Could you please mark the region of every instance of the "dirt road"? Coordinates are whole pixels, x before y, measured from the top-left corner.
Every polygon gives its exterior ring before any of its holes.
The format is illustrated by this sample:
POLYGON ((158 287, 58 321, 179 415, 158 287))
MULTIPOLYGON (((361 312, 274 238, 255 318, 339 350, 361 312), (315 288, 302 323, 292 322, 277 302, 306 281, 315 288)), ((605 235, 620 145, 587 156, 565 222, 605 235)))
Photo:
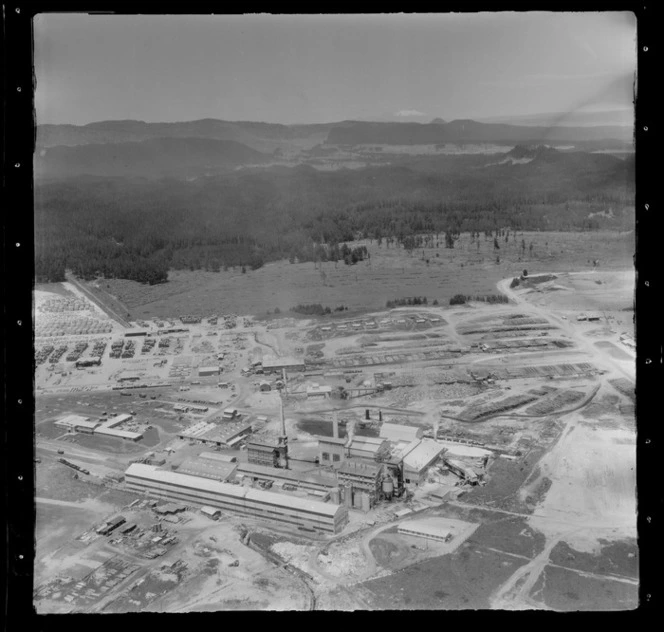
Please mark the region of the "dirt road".
MULTIPOLYGON (((564 542, 576 549, 596 553, 601 550, 600 539, 604 541, 636 537, 635 455, 633 446, 628 440, 635 433, 626 429, 604 429, 600 432, 583 424, 576 411, 566 411, 567 423, 557 442, 538 462, 539 472, 551 480, 551 487, 532 515, 527 517, 528 525, 546 535, 546 544, 542 552, 527 564, 521 567, 501 586, 496 590, 491 599, 492 607, 500 609, 526 609, 547 607, 531 600, 530 593, 549 561, 550 553, 558 543, 564 542)), ((509 287, 511 279, 506 279, 498 283, 498 288, 518 305, 520 311, 555 322, 575 343, 598 368, 634 379, 634 375, 624 365, 584 336, 578 328, 545 309, 527 302, 524 296, 509 287)), ((526 480, 520 492, 527 492, 528 484, 526 480)), ((628 578, 628 583, 637 583, 628 578)))

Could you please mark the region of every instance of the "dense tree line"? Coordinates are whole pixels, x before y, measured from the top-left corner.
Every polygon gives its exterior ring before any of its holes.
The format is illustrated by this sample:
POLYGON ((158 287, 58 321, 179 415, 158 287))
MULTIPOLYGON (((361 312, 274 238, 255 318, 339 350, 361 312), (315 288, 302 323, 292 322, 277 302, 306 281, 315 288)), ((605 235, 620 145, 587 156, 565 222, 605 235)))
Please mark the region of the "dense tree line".
MULTIPOLYGON (((411 297, 401 298, 389 300, 386 303, 386 308, 391 308, 404 306, 421 305, 427 305, 428 301, 427 297, 419 297, 411 297)), ((433 304, 438 305, 437 300, 433 304)))
MULTIPOLYGON (((480 302, 485 302, 490 304, 503 303, 508 303, 509 301, 507 296, 500 294, 492 294, 471 296, 462 294, 455 294, 450 300, 450 305, 460 305, 471 301, 480 302)), ((512 284, 511 287, 515 287, 512 284)))
POLYGON ((607 156, 583 158, 576 155, 568 164, 563 157, 534 169, 531 162, 512 172, 493 167, 473 168, 468 160, 418 161, 409 164, 322 173, 310 168, 278 169, 203 178, 190 182, 173 179, 158 181, 122 178, 88 178, 38 183, 35 189, 35 217, 36 275, 43 280, 61 280, 67 268, 83 278, 116 277, 151 283, 166 281, 169 268, 217 271, 230 268, 259 269, 265 262, 282 259, 298 262, 342 261, 350 266, 370 256, 365 246, 349 247, 346 242, 369 238, 386 247, 402 247, 411 252, 421 245, 452 248, 460 233, 468 233, 479 242, 481 234, 495 236, 494 247, 499 250, 498 238, 514 238, 514 231, 553 230, 590 230, 606 225, 628 227, 633 221, 633 165, 607 156))

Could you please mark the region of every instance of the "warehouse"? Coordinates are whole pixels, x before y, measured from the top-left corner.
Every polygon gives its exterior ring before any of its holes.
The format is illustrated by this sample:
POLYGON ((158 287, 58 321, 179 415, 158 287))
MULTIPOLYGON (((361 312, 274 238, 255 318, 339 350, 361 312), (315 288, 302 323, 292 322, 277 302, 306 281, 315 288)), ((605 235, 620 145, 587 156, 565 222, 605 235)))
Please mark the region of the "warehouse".
POLYGON ((178 435, 178 439, 194 441, 203 445, 219 447, 230 444, 237 441, 251 433, 251 425, 238 422, 227 424, 221 426, 211 423, 203 422, 199 422, 182 431, 178 435))
POLYGON ((219 375, 220 371, 218 366, 208 366, 204 367, 199 367, 198 372, 198 376, 210 376, 219 375))
POLYGON ((190 412, 201 414, 206 412, 210 409, 208 408, 210 407, 201 405, 189 404, 188 408, 190 412))
POLYGON ((383 423, 381 427, 379 436, 393 442, 411 442, 417 439, 421 439, 423 435, 423 430, 421 427, 409 426, 401 424, 389 423, 383 423))
POLYGON ((70 415, 60 420, 56 421, 54 425, 75 431, 91 433, 100 425, 98 421, 92 421, 88 418, 76 415, 70 415))
POLYGON ((434 518, 426 518, 418 520, 411 520, 401 523, 398 528, 398 534, 407 535, 442 542, 448 542, 453 536, 447 521, 434 518))
POLYGON ((385 438, 375 437, 355 436, 351 442, 347 449, 347 454, 351 457, 371 459, 375 459, 389 452, 389 443, 385 438))
POLYGON ((424 439, 415 445, 415 441, 408 445, 410 449, 405 450, 402 454, 404 469, 404 480, 406 483, 417 484, 423 481, 426 476, 427 470, 438 458, 445 448, 434 440, 424 439))
POLYGON ((95 429, 94 434, 99 435, 110 436, 114 437, 128 440, 133 441, 138 441, 143 437, 143 433, 139 432, 128 431, 112 428, 101 426, 95 429))
POLYGON ((177 472, 209 479, 221 481, 226 481, 233 477, 236 469, 236 464, 212 459, 203 458, 200 456, 186 459, 177 467, 177 472))
POLYGON ((148 465, 135 463, 129 466, 125 473, 127 489, 157 497, 181 501, 189 505, 207 506, 262 520, 274 521, 293 527, 315 530, 323 533, 336 534, 342 531, 348 520, 347 510, 341 506, 259 490, 249 489, 234 485, 173 472, 164 471, 148 465))
POLYGON ((302 489, 326 492, 337 486, 336 477, 332 474, 326 477, 320 473, 312 473, 289 470, 250 463, 239 465, 236 472, 237 478, 247 477, 255 481, 272 481, 273 483, 290 484, 294 485, 302 489))
POLYGON ((271 357, 265 357, 262 362, 262 367, 265 372, 278 372, 283 370, 292 371, 304 371, 306 367, 304 360, 288 357, 277 358, 271 357))
POLYGON ((131 414, 120 414, 112 417, 102 424, 104 428, 112 428, 131 420, 133 418, 131 414))

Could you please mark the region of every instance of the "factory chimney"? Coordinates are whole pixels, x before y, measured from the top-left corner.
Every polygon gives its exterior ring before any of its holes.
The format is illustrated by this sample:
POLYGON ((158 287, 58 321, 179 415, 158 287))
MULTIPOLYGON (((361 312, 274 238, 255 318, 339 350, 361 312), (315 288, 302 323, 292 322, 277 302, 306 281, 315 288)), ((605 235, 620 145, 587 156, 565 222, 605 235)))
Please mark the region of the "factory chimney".
POLYGON ((288 469, 289 465, 288 448, 288 440, 286 432, 284 409, 283 401, 283 397, 280 393, 280 404, 281 426, 281 435, 278 439, 279 445, 279 463, 278 467, 288 469))
POLYGON ((339 433, 338 416, 337 412, 333 412, 333 438, 338 439, 339 437, 339 433))
POLYGON ((438 436, 440 421, 436 420, 433 425, 433 437, 434 441, 438 441, 438 436))
POLYGON ((281 429, 281 433, 282 437, 287 437, 286 433, 285 418, 283 400, 283 396, 280 396, 280 407, 281 429))

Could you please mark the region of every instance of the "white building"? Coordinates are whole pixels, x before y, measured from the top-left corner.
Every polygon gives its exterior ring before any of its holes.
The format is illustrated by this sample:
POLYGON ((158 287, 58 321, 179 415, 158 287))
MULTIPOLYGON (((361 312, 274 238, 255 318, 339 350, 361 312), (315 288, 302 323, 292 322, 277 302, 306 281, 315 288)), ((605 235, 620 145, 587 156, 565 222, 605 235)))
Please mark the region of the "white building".
POLYGON ((348 513, 345 507, 338 505, 240 486, 165 470, 160 470, 153 466, 138 463, 134 463, 125 471, 125 480, 128 489, 155 497, 182 502, 188 505, 205 506, 261 520, 275 521, 289 526, 294 529, 303 528, 331 534, 336 534, 342 531, 348 520, 348 513))
POLYGON ((423 428, 419 427, 403 425, 403 424, 390 423, 384 422, 381 427, 379 436, 393 442, 411 442, 422 438, 423 434, 423 428))
POLYGON ((448 525, 447 521, 435 518, 426 518, 417 520, 409 520, 401 523, 398 527, 398 534, 407 535, 436 541, 447 542, 454 536, 448 525))

